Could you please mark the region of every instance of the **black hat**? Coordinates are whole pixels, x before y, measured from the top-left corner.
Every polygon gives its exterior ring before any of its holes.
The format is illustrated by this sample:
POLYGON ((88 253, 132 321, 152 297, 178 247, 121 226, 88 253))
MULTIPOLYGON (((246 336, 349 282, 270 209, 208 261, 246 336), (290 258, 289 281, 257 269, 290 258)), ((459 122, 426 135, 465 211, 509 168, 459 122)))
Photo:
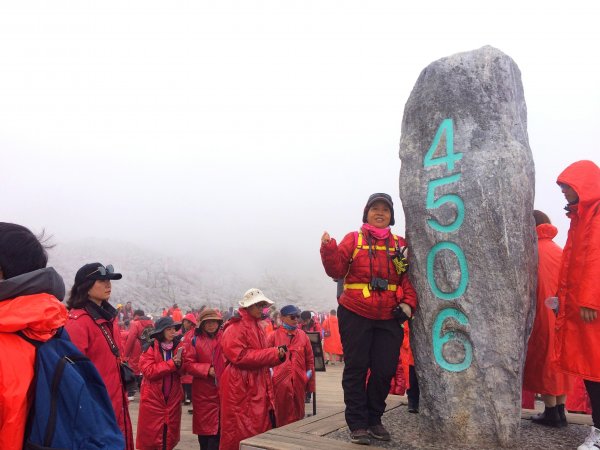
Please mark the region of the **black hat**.
POLYGON ((300 315, 302 320, 306 321, 310 320, 312 316, 310 311, 306 310, 307 311, 302 311, 300 315))
POLYGON ((375 193, 370 196, 364 209, 363 216, 363 223, 367 223, 367 217, 368 211, 373 204, 378 201, 383 201, 389 206, 391 211, 391 215, 390 226, 394 226, 395 222, 393 203, 391 196, 385 193, 375 193))
POLYGON ((118 280, 122 278, 122 274, 114 272, 114 269, 112 265, 103 266, 101 263, 95 262, 97 263, 89 263, 80 268, 77 272, 75 278, 75 285, 79 285, 88 280, 118 280))
POLYGON ((155 338, 159 336, 166 328, 171 327, 175 327, 178 331, 181 327, 181 322, 174 322, 171 317, 167 316, 168 317, 162 317, 155 322, 154 330, 149 337, 155 338))

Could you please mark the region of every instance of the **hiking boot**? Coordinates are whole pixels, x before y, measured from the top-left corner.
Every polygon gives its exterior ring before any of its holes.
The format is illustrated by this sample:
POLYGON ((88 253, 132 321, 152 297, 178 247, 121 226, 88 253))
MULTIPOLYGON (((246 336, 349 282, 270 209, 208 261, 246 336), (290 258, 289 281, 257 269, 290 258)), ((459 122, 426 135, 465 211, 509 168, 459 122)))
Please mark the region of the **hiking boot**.
POLYGON ((389 441, 391 440, 391 436, 389 432, 387 430, 382 424, 377 424, 379 425, 374 425, 369 427, 368 430, 368 434, 375 439, 383 441, 389 441))
POLYGON ((565 404, 558 404, 557 407, 558 412, 561 425, 559 426, 562 427, 567 427, 568 423, 565 412, 565 404))
POLYGON ((600 447, 600 429, 596 428, 592 426, 590 433, 582 445, 578 446, 577 450, 598 450, 600 447))
POLYGON ((535 415, 531 417, 531 421, 536 424, 559 428, 566 426, 567 425, 562 423, 557 406, 553 407, 545 407, 544 412, 535 415))
POLYGON ((364 445, 370 445, 371 442, 368 431, 364 429, 356 429, 358 430, 351 431, 350 435, 351 437, 351 442, 355 444, 364 445))
POLYGON ((311 392, 306 392, 305 397, 305 403, 307 404, 311 402, 311 392))
POLYGON ((418 403, 416 403, 409 401, 408 404, 408 412, 411 413, 419 413, 419 407, 418 403))

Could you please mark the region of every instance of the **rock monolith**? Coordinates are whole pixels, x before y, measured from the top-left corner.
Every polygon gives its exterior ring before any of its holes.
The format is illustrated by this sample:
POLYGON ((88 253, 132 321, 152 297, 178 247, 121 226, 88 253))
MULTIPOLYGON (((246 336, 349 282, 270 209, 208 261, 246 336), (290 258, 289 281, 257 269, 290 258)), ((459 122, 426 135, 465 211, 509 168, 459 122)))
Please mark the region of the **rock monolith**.
POLYGON ((497 49, 488 46, 435 61, 422 71, 405 106, 400 147, 400 193, 406 220, 406 232, 410 247, 410 276, 419 296, 419 305, 411 327, 411 339, 419 381, 424 428, 433 438, 451 442, 480 443, 484 446, 513 446, 519 437, 522 373, 528 337, 533 319, 537 268, 535 225, 532 215, 534 198, 534 165, 528 141, 526 107, 519 69, 512 59, 497 49))

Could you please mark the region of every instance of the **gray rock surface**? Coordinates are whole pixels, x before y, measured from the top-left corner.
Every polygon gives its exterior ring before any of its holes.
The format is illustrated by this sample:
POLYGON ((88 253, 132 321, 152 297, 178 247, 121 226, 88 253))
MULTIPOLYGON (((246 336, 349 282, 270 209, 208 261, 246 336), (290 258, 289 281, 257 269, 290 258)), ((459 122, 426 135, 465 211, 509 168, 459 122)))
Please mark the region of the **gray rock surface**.
MULTIPOLYGON (((441 446, 439 440, 439 432, 437 428, 430 428, 424 424, 422 414, 412 414, 407 412, 406 406, 400 406, 384 413, 382 421, 391 435, 391 441, 386 442, 382 441, 372 440, 371 447, 407 450, 437 450, 441 449, 448 450, 491 450, 498 447, 495 445, 468 444, 459 442, 452 443, 446 442, 441 446)), ((529 420, 521 419, 521 437, 515 440, 511 448, 527 450, 571 450, 582 444, 590 431, 589 426, 571 424, 566 428, 557 429, 534 424, 529 420)), ((350 438, 348 429, 346 427, 326 435, 327 438, 348 442, 350 438)))
POLYGON ((536 239, 532 214, 534 197, 534 165, 528 142, 526 108, 519 69, 512 59, 495 48, 484 47, 478 50, 457 54, 434 62, 422 71, 405 107, 400 146, 400 194, 406 219, 406 232, 410 247, 410 276, 419 296, 419 306, 410 332, 420 385, 422 418, 438 439, 453 443, 511 446, 519 439, 521 383, 527 341, 533 319, 537 265, 536 239))

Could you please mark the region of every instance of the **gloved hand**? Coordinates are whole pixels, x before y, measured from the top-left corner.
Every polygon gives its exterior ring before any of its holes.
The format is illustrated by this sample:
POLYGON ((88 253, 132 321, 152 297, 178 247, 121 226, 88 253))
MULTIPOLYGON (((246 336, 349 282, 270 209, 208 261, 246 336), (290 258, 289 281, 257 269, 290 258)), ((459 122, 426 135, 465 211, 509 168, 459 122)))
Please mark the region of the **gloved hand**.
POLYGON ((308 370, 306 373, 306 375, 309 381, 311 379, 313 371, 312 370, 308 370))
POLYGON ((410 306, 405 303, 402 303, 399 305, 403 312, 410 318, 412 315, 412 310, 410 306))

